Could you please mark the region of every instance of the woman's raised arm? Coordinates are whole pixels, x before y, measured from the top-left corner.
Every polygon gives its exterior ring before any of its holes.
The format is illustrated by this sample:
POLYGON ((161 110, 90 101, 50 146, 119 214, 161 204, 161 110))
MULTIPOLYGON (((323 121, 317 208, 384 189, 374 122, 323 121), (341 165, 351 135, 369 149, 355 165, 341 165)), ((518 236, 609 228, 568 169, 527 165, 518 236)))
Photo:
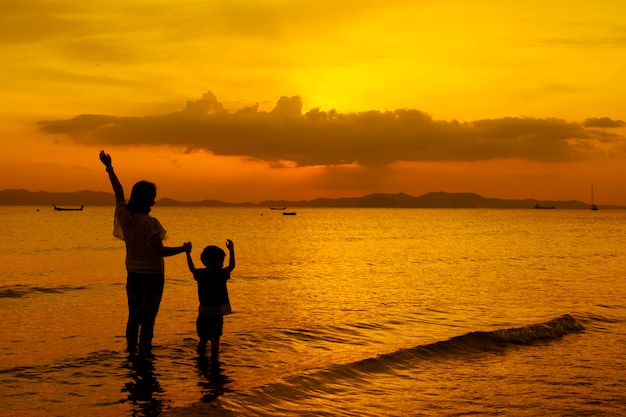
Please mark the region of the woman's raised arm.
POLYGON ((116 203, 125 202, 124 190, 119 180, 116 175, 112 166, 112 160, 110 155, 106 154, 104 150, 101 150, 99 157, 102 163, 104 164, 113 188, 114 193, 115 195, 116 203))

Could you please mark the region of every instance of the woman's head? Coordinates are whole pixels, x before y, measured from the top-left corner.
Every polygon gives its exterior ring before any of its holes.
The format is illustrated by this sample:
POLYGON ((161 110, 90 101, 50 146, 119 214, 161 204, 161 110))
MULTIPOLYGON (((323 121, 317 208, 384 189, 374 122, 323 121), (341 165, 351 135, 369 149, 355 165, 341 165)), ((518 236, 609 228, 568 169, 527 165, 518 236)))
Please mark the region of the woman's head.
POLYGON ((130 198, 127 205, 130 210, 140 213, 144 213, 146 214, 150 212, 151 208, 155 203, 156 193, 156 186, 154 183, 146 181, 139 181, 133 186, 130 198))

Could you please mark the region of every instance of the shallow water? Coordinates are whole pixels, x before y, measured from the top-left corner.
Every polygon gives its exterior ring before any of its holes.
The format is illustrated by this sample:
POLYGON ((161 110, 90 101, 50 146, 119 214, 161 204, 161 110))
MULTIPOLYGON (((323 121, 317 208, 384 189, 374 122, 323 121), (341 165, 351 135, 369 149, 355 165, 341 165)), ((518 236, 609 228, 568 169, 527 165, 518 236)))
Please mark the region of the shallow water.
POLYGON ((196 288, 182 255, 166 259, 166 288, 155 331, 154 359, 129 359, 124 352, 125 305, 123 243, 111 237, 113 207, 87 207, 81 212, 55 212, 50 208, 0 207, 0 415, 121 416, 189 415, 209 408, 211 415, 251 416, 310 415, 354 416, 407 415, 626 415, 625 374, 626 331, 624 327, 626 286, 623 276, 626 211, 357 209, 297 209, 297 216, 282 216, 281 212, 255 208, 177 208, 156 206, 152 214, 166 226, 171 246, 192 240, 195 260, 205 244, 223 245, 228 237, 236 243, 237 264, 229 288, 234 314, 227 316, 219 363, 195 355, 196 288))

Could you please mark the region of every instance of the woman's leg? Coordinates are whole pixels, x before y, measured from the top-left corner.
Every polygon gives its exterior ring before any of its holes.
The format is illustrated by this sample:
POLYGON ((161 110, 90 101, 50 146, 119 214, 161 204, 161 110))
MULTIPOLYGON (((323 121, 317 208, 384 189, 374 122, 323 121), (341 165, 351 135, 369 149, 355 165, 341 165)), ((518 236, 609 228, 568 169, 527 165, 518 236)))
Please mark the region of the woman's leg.
POLYGON ((143 300, 142 302, 141 292, 139 284, 139 279, 135 274, 129 273, 127 277, 127 282, 126 289, 128 305, 128 318, 126 326, 126 332, 127 348, 130 353, 134 353, 137 347, 139 329, 141 322, 141 315, 143 300))
POLYGON ((161 302, 164 286, 163 274, 145 274, 142 281, 142 292, 141 296, 142 302, 140 317, 141 323, 139 333, 139 348, 142 353, 150 353, 152 346, 152 342, 155 322, 161 302))

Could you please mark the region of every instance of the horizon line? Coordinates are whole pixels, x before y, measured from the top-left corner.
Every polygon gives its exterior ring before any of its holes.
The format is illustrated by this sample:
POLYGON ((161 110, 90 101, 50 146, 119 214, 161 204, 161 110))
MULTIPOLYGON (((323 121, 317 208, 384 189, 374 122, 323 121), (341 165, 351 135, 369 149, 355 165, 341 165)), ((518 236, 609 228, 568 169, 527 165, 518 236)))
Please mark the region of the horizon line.
MULTIPOLYGON (((165 196, 157 200, 157 202, 165 202, 165 206, 169 202, 182 205, 200 205, 208 203, 219 204, 230 206, 246 206, 281 205, 288 204, 301 206, 306 203, 318 203, 322 200, 330 202, 349 201, 356 201, 365 199, 369 197, 405 197, 409 199, 421 199, 430 195, 453 196, 461 196, 472 197, 494 202, 515 203, 560 204, 587 206, 592 206, 587 202, 573 199, 563 200, 539 200, 535 198, 512 198, 486 197, 475 192, 430 191, 418 196, 412 195, 405 192, 392 193, 378 192, 373 192, 356 197, 319 197, 308 199, 291 200, 287 199, 267 199, 257 202, 250 201, 234 202, 226 201, 214 198, 206 198, 201 200, 185 201, 165 196)), ((18 192, 32 194, 43 194, 52 195, 56 194, 67 195, 77 195, 81 193, 93 193, 101 195, 112 196, 113 192, 94 190, 66 191, 49 191, 43 190, 33 191, 23 188, 0 189, 0 195, 9 192, 18 192)), ((377 206, 388 207, 400 207, 403 201, 389 200, 375 203, 377 206)), ((457 200, 453 202, 445 202, 448 206, 455 207, 462 203, 469 207, 468 201, 457 200)), ((49 204, 49 202, 34 202, 24 204, 17 202, 2 205, 32 205, 49 204)), ((626 207, 618 204, 600 204, 599 207, 612 208, 626 208, 626 207)), ((109 204, 102 201, 95 202, 87 205, 100 206, 109 204)), ((19 200, 19 196, 14 196, 15 200, 19 200)), ((71 204, 83 204, 75 201, 71 204)), ((444 204, 443 200, 439 205, 444 204)))

